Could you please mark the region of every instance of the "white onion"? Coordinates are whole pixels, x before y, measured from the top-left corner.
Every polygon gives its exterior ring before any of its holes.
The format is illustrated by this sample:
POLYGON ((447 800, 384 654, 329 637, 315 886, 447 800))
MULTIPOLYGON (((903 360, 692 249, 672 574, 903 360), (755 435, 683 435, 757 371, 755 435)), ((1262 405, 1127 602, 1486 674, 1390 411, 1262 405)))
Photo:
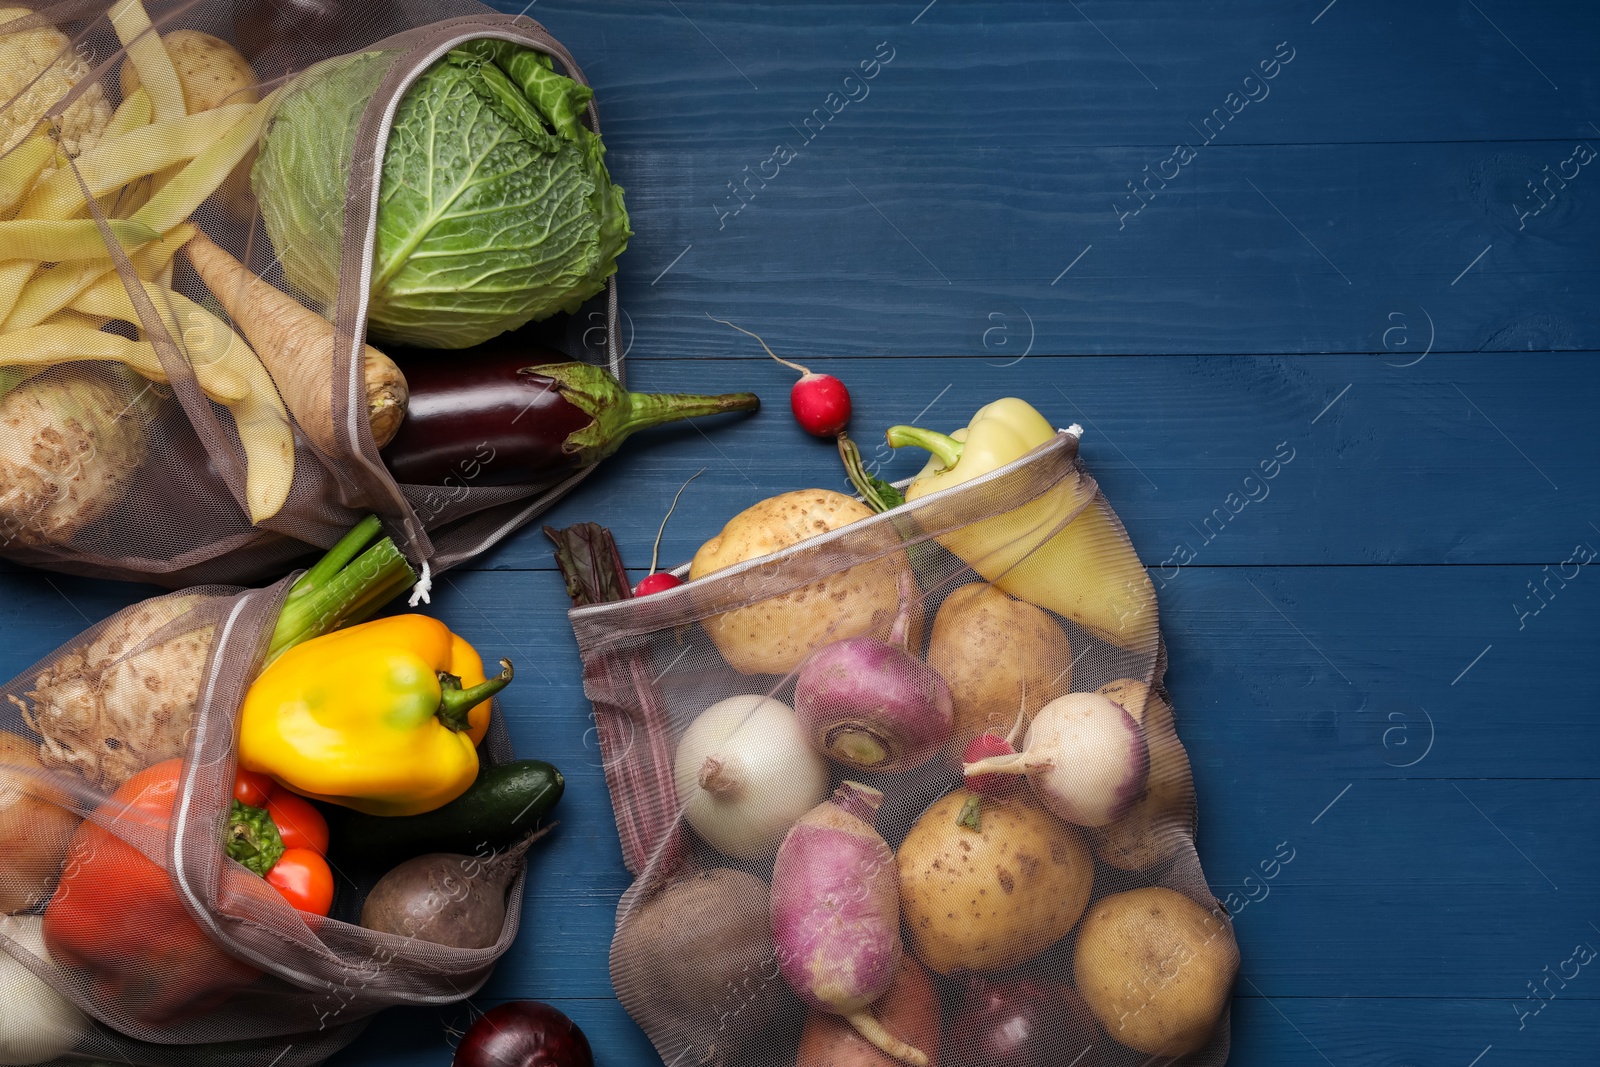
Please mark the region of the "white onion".
MULTIPOLYGON (((78 1008, 5 951, 0 949, 0 1040, 0 1065, 31 1065, 49 1061, 75 1048, 89 1031, 91 1023, 78 1008)), ((0 916, 0 934, 39 958, 49 960, 41 933, 42 919, 37 915, 0 916)))
POLYGON ((675 760, 675 784, 685 818, 704 841, 733 858, 755 858, 772 854, 790 826, 821 801, 828 789, 829 775, 825 760, 812 749, 791 707, 761 694, 729 697, 704 710, 690 726, 679 743, 675 760))

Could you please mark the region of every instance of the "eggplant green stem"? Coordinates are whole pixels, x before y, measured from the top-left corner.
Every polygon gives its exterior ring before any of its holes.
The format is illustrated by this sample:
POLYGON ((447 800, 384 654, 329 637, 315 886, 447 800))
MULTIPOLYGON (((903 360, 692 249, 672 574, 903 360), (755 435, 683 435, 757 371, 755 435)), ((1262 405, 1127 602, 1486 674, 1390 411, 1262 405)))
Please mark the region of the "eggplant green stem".
POLYGON ((886 431, 886 440, 891 449, 914 445, 931 453, 940 460, 943 469, 947 470, 955 466, 960 459, 964 448, 963 443, 948 435, 934 431, 908 425, 895 425, 886 431))
POLYGON ((381 529, 381 522, 371 515, 356 526, 291 587, 271 638, 263 668, 294 646, 349 624, 366 620, 417 581, 416 573, 391 539, 387 535, 369 548, 364 547, 381 529))
POLYGON ((462 689, 460 677, 443 671, 437 672, 441 688, 441 701, 436 713, 443 725, 455 732, 464 732, 469 728, 468 715, 471 709, 491 698, 506 687, 513 680, 514 672, 511 662, 506 659, 500 659, 501 673, 469 688, 462 689))
POLYGON ((528 367, 522 373, 555 381, 563 399, 591 417, 590 424, 568 435, 562 449, 584 465, 595 463, 612 454, 628 436, 640 430, 680 420, 724 413, 759 410, 760 400, 754 393, 745 392, 716 395, 635 393, 627 390, 602 368, 577 361, 528 367))

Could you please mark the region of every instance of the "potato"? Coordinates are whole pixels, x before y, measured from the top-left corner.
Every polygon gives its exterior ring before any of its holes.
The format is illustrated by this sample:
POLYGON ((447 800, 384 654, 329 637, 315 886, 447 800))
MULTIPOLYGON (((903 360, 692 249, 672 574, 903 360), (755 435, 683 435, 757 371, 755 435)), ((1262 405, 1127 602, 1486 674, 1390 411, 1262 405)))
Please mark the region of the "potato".
POLYGON ((1196 801, 1187 753, 1176 735, 1171 708, 1159 696, 1148 697, 1148 686, 1134 679, 1120 679, 1101 687, 1100 693, 1122 704, 1143 726, 1150 755, 1150 767, 1146 794, 1125 814, 1095 837, 1095 853, 1101 861, 1113 867, 1129 871, 1150 869, 1174 857, 1193 838, 1196 801))
POLYGON ((1096 692, 1123 706, 1135 720, 1143 724, 1145 720, 1146 708, 1153 704, 1158 707, 1158 713, 1164 713, 1169 723, 1171 719, 1171 710, 1158 695, 1152 699, 1148 684, 1141 680, 1130 678, 1119 678, 1100 687, 1096 692))
POLYGON ((1111 1038, 1140 1052, 1167 1057, 1182 1056, 1205 1046, 1228 1002, 1240 958, 1231 925, 1218 909, 1215 914, 1185 895, 1163 887, 1149 887, 1107 896, 1088 911, 1078 934, 1074 962, 1075 985, 1111 1038))
MULTIPOLYGON (((183 95, 186 112, 194 114, 228 104, 256 103, 260 99, 258 78, 247 59, 231 44, 215 36, 192 30, 176 30, 161 35, 161 39, 174 66, 183 95)), ((254 213, 255 201, 248 176, 257 154, 253 147, 216 190, 215 203, 234 220, 247 220, 254 213)), ((121 89, 124 100, 141 86, 138 73, 131 62, 123 62, 120 74, 121 89)))
POLYGON ((947 595, 935 618, 926 659, 949 684, 957 722, 949 751, 958 758, 972 738, 989 730, 1007 734, 1025 706, 1029 717, 1053 699, 1069 692, 1072 656, 1066 633, 1046 611, 1010 596, 986 582, 963 585, 947 595))
MULTIPOLYGON (((940 1008, 938 996, 925 970, 910 957, 903 957, 898 975, 887 993, 871 1009, 889 1033, 926 1054, 929 1067, 940 1067, 940 1008)), ((799 1045, 796 1067, 897 1067, 901 1063, 873 1045, 842 1017, 813 1010, 808 1014, 799 1045)))
MULTIPOLYGON (((6 773, 9 768, 41 770, 38 742, 10 732, 0 731, 0 913, 16 912, 45 901, 51 893, 74 830, 81 820, 77 814, 46 797, 49 791, 17 774, 15 778, 6 773)), ((62 805, 68 802, 65 796, 55 797, 62 805)))
POLYGON ((1041 954, 1070 932, 1088 904, 1093 882, 1093 860, 1078 831, 1061 822, 1028 797, 1019 795, 1004 799, 984 798, 978 810, 978 831, 958 822, 973 792, 957 789, 934 803, 910 830, 898 852, 902 907, 914 954, 931 969, 943 975, 963 970, 996 971, 1020 965, 1041 954))
MULTIPOLYGON (((250 64, 239 51, 227 42, 211 35, 191 30, 176 30, 160 35, 177 74, 188 113, 194 114, 226 104, 259 102, 258 80, 250 64)), ((139 75, 130 61, 122 65, 120 77, 122 95, 125 99, 140 87, 139 75)))
MULTIPOLYGON (((733 668, 747 674, 784 674, 796 668, 810 652, 821 645, 876 629, 886 632, 898 610, 901 578, 909 579, 909 564, 903 552, 892 552, 800 588, 709 617, 701 623, 722 655, 733 668)), ((691 582, 724 569, 786 549, 805 540, 872 516, 873 512, 858 501, 830 490, 812 489, 787 493, 759 502, 732 518, 719 534, 696 551, 689 573, 691 582)), ((751 598, 759 596, 766 581, 784 576, 781 561, 747 576, 751 598)), ((920 641, 920 609, 916 609, 911 630, 913 648, 920 641)), ((890 528, 883 536, 899 540, 890 528)))

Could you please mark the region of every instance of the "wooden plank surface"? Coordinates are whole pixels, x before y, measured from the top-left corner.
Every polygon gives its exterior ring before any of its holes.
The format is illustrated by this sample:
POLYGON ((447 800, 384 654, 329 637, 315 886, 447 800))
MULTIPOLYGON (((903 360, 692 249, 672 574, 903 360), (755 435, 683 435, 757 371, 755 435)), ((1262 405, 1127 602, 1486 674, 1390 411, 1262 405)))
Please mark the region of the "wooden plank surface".
MULTIPOLYGON (((1056 421, 1085 424, 1084 453, 1159 586, 1172 689, 1201 800, 1200 855, 1215 892, 1234 898, 1244 963, 1233 1006, 1233 1063, 1241 1066, 1591 1064, 1600 1038, 1600 981, 1586 970, 1530 1018, 1527 984, 1600 936, 1600 789, 1594 634, 1600 623, 1600 578, 1587 567, 1551 581, 1579 544, 1600 546, 1599 321, 1600 169, 1533 191, 1582 142, 1600 150, 1600 10, 1580 0, 1513 5, 1500 0, 1289 0, 842 3, 541 0, 527 8, 574 51, 597 90, 611 163, 638 231, 620 269, 631 385, 660 390, 755 389, 767 405, 761 416, 643 434, 547 518, 608 523, 638 569, 673 491, 704 466, 663 540, 663 559, 678 563, 735 511, 774 491, 840 481, 830 448, 797 432, 785 411, 790 374, 706 313, 758 330, 779 352, 849 380, 868 458, 897 478, 919 463, 877 450, 875 433, 899 420, 950 428, 997 395, 1029 396, 1056 421), (1183 143, 1198 149, 1175 178, 1130 192, 1183 143), (1245 878, 1283 842, 1296 856, 1266 888, 1245 878), (782 143, 795 151, 772 178, 742 184, 782 143), (1286 43, 1294 55, 1268 81, 1243 82, 1286 43), (829 92, 861 96, 830 113, 829 92), (1232 113, 1229 92, 1261 96, 1232 113), (1294 457, 1259 480, 1281 447, 1294 457)), ((544 538, 531 529, 436 585, 437 614, 479 647, 527 665, 503 702, 517 750, 553 760, 569 776, 560 827, 534 860, 520 941, 470 1008, 388 1012, 336 1063, 440 1065, 473 1010, 519 996, 555 1001, 586 1029, 604 1067, 657 1062, 612 996, 605 962, 615 906, 627 884, 558 578, 544 538)), ((0 573, 0 673, 12 677, 89 624, 150 590, 7 569, 0 573)))

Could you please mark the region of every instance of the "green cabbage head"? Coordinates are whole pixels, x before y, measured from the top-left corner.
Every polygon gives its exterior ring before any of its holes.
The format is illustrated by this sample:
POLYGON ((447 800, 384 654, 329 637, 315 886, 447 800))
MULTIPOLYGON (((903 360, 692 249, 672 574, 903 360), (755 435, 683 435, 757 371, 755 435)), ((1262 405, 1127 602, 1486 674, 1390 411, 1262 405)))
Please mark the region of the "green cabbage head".
MULTIPOLYGON (((581 122, 592 91, 555 72, 548 56, 506 42, 481 40, 448 53, 411 87, 401 102, 384 155, 368 320, 368 334, 379 341, 438 348, 466 348, 530 321, 574 309, 603 288, 631 234, 620 188, 612 184, 603 162, 604 146, 581 122)), ((343 216, 352 145, 361 114, 394 59, 392 54, 373 52, 333 60, 306 71, 286 87, 270 121, 251 175, 266 227, 290 285, 330 310, 337 292, 343 216)))

